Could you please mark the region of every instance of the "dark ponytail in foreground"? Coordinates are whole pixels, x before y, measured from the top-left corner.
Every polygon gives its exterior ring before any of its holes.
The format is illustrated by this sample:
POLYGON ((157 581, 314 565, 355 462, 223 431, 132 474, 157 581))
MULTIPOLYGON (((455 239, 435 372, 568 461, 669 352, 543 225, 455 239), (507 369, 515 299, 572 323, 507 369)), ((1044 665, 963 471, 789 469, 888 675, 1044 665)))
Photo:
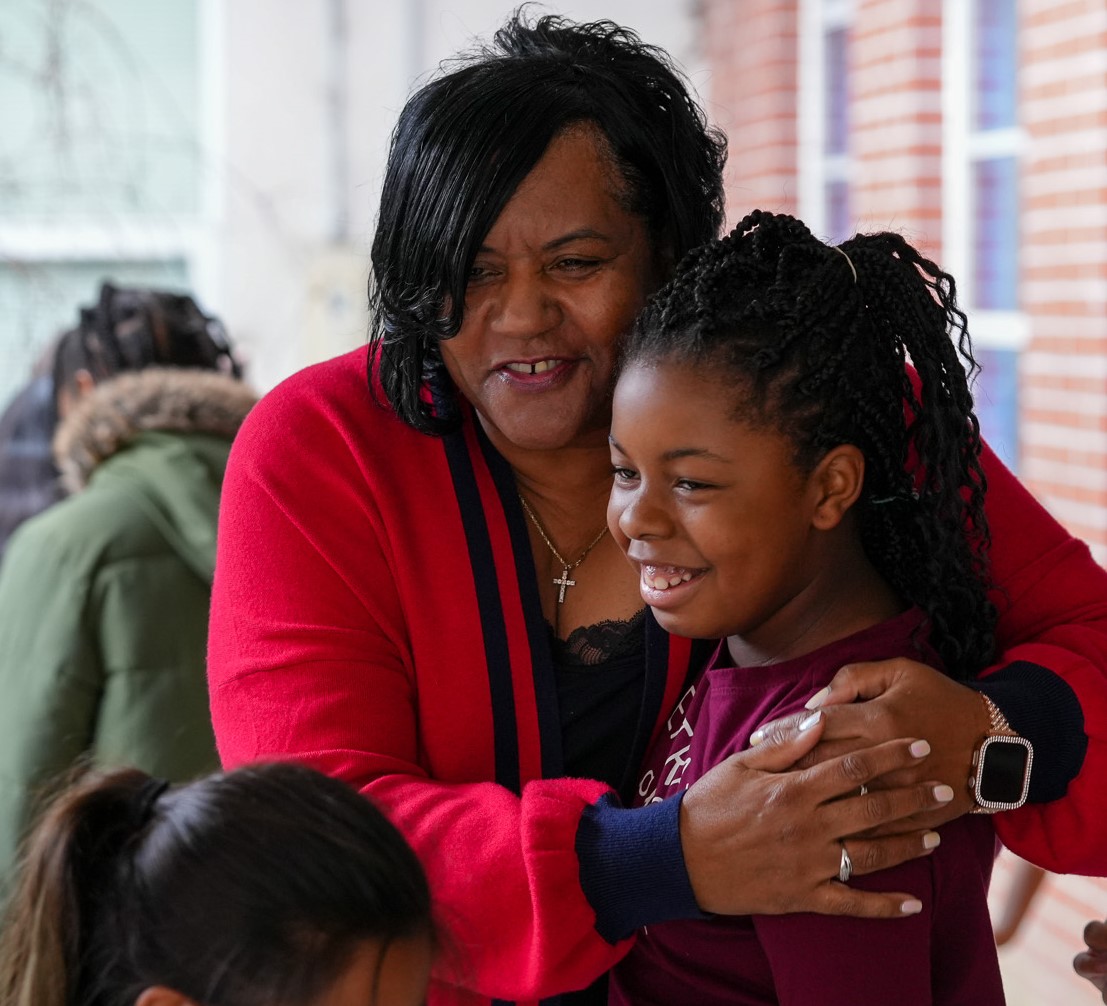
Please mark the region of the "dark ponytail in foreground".
POLYGON ((695 250, 682 261, 673 280, 649 302, 628 344, 625 363, 668 361, 711 364, 734 383, 734 418, 782 433, 794 442, 796 467, 809 473, 828 450, 840 444, 853 444, 865 454, 865 489, 856 506, 862 541, 869 559, 905 602, 920 606, 930 618, 931 639, 951 675, 967 679, 988 663, 994 651, 995 610, 987 595, 989 535, 984 510, 985 479, 980 462, 981 440, 968 380, 976 368, 963 312, 957 307, 954 280, 895 233, 858 235, 836 248, 822 243, 797 219, 754 211, 726 237, 695 250))
POLYGON ((30 838, 22 873, 0 937, 0 1005, 5 1006, 132 1006, 144 988, 164 985, 205 1006, 306 1006, 341 974, 362 942, 434 937, 429 892, 419 861, 395 828, 367 800, 342 783, 293 763, 251 766, 173 789, 135 769, 87 776, 54 802, 30 838))

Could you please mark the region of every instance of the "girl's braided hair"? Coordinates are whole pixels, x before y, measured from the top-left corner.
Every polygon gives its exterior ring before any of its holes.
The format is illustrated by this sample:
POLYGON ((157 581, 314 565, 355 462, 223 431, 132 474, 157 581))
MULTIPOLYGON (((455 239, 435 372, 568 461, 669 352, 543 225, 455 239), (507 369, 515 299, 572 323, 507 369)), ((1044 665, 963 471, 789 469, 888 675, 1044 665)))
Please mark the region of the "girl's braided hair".
POLYGON ((984 510, 985 478, 980 461, 981 441, 968 381, 976 369, 964 313, 957 307, 954 280, 894 232, 858 235, 836 248, 822 243, 797 219, 754 210, 724 239, 698 247, 683 259, 673 279, 650 300, 628 341, 623 364, 668 361, 713 365, 736 382, 734 419, 779 431, 794 442, 796 467, 810 473, 826 451, 845 442, 859 447, 866 459, 864 489, 857 506, 862 543, 869 558, 902 599, 923 609, 930 619, 932 640, 951 675, 967 679, 993 656, 995 610, 987 595, 989 534, 984 510))

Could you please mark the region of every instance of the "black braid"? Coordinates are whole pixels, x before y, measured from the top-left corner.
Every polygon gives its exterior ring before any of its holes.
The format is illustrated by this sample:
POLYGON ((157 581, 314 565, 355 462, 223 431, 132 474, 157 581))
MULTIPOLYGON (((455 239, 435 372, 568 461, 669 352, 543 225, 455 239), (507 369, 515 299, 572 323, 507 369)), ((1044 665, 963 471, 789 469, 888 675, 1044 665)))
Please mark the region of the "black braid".
POLYGON ((981 440, 968 380, 977 369, 963 313, 957 306, 954 280, 895 233, 857 235, 836 249, 822 243, 797 219, 754 210, 724 239, 694 249, 682 260, 673 279, 650 300, 628 342, 624 363, 667 360, 728 366, 741 393, 734 418, 783 433, 795 442, 797 467, 809 473, 829 449, 846 442, 862 449, 866 462, 864 490, 857 506, 863 545, 872 562, 902 599, 923 609, 930 619, 932 641, 953 677, 971 677, 993 657, 995 610, 987 595, 989 534, 984 510, 985 478, 980 461, 981 440), (908 360, 918 376, 918 391, 909 373, 908 360))

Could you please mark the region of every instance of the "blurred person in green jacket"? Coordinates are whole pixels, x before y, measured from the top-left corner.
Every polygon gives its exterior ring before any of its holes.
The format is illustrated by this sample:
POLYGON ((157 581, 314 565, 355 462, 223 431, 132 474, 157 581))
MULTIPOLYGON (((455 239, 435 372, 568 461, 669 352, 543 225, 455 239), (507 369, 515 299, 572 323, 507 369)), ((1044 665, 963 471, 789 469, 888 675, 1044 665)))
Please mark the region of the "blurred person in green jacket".
POLYGON ((63 336, 56 353, 54 375, 59 421, 52 449, 69 496, 21 525, 10 540, 0 570, 0 882, 0 894, 10 878, 19 843, 42 800, 79 759, 105 766, 132 766, 173 781, 183 781, 218 767, 206 700, 205 651, 219 496, 231 440, 256 398, 241 376, 219 321, 204 314, 191 297, 159 291, 117 288, 105 283, 97 305, 81 312, 80 325, 63 336))

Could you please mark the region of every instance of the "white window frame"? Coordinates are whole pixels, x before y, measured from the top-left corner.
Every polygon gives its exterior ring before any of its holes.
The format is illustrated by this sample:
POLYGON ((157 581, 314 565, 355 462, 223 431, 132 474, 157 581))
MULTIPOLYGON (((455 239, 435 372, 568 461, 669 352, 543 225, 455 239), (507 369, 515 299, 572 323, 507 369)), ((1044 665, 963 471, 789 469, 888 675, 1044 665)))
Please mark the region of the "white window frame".
POLYGON ((942 93, 943 127, 942 179, 943 193, 942 232, 942 266, 956 278, 960 303, 969 314, 973 341, 984 347, 1021 351, 1029 343, 1030 325, 1028 316, 1020 310, 1008 311, 985 310, 975 307, 973 256, 973 223, 975 219, 972 179, 973 167, 978 160, 1007 156, 1020 157, 1026 141, 1020 127, 982 131, 972 130, 974 25, 972 0, 943 0, 942 41, 942 93))
POLYGON ((825 38, 830 31, 850 27, 854 20, 854 0, 801 0, 799 16, 798 123, 798 193, 799 215, 816 235, 827 236, 829 227, 826 210, 827 188, 831 183, 841 181, 849 183, 852 172, 851 155, 828 155, 825 150, 826 136, 825 97, 825 38))

